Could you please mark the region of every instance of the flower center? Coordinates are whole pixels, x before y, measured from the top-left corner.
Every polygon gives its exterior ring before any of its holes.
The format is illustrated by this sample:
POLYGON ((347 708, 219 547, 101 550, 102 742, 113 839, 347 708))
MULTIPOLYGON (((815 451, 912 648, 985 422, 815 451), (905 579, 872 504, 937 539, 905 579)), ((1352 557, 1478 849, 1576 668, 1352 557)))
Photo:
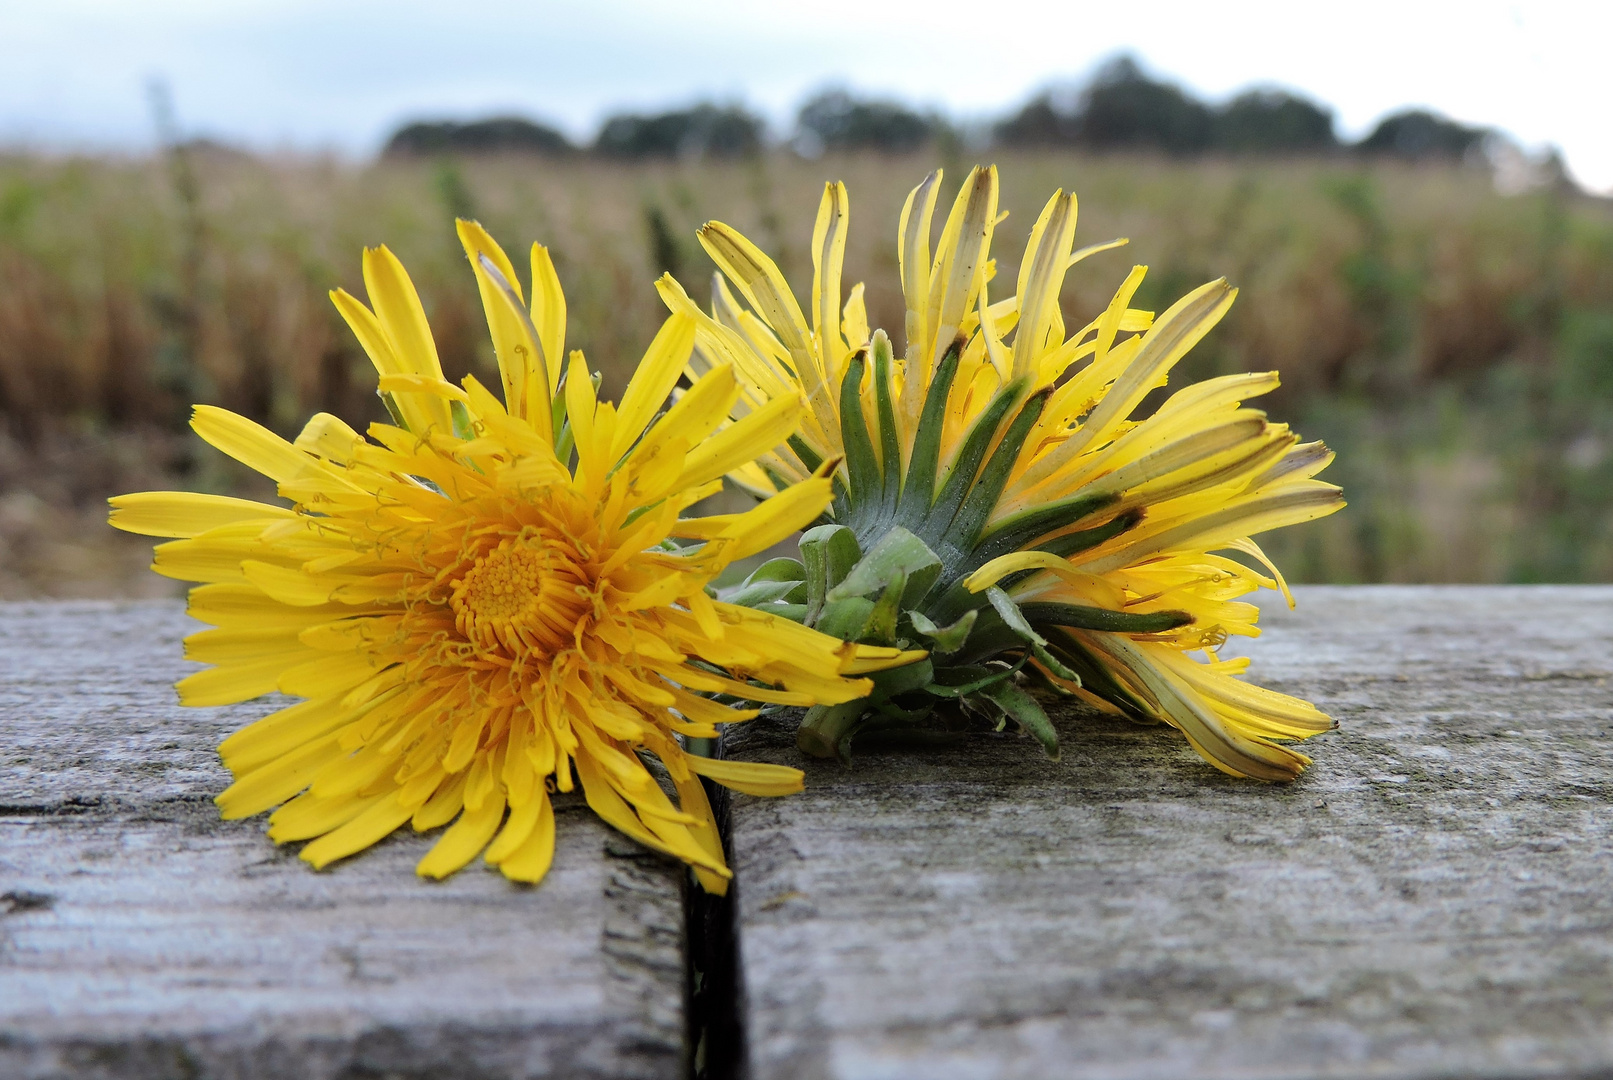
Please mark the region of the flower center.
POLYGON ((536 539, 507 539, 478 559, 464 577, 453 581, 451 601, 459 631, 474 644, 486 650, 504 649, 517 656, 532 654, 552 655, 574 639, 577 625, 592 609, 588 578, 565 551, 536 539))

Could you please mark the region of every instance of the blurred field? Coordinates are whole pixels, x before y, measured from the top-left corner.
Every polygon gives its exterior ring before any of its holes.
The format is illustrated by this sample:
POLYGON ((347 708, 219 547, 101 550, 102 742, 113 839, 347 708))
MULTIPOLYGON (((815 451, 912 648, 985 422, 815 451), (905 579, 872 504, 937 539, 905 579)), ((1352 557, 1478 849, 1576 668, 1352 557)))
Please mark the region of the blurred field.
MULTIPOLYGON (((217 402, 291 435, 310 412, 326 408, 356 423, 380 417, 368 364, 325 297, 338 284, 360 294, 360 247, 386 242, 403 258, 422 291, 449 375, 492 370, 478 298, 451 227, 454 215, 478 217, 512 252, 538 240, 551 246, 570 304, 570 339, 616 386, 665 314, 650 284, 666 268, 704 299, 712 266, 692 238, 701 221, 720 216, 776 255, 799 290, 810 289, 808 238, 823 179, 847 180, 854 214, 847 278, 866 281, 873 322, 901 329, 893 234, 904 193, 938 162, 954 185, 972 161, 872 155, 805 162, 783 154, 742 162, 627 165, 590 160, 505 159, 354 165, 319 159, 261 160, 200 146, 173 157, 137 160, 0 157, 0 596, 148 594, 173 590, 144 571, 149 546, 103 526, 106 495, 155 485, 268 494, 183 429, 190 402, 217 402)), ((999 228, 997 296, 1009 289, 1025 234, 1054 186, 1080 193, 1082 244, 1126 235, 1132 246, 1078 266, 1063 295, 1068 319, 1082 323, 1101 307, 1134 261, 1152 267, 1141 302, 1159 309, 1199 282, 1224 274, 1243 288, 1232 314, 1173 379, 1277 367, 1286 380, 1269 411, 1340 451, 1329 477, 1345 486, 1352 505, 1340 516, 1271 537, 1267 546, 1298 581, 1608 581, 1613 568, 1613 205, 1552 189, 1502 197, 1482 169, 1363 163, 1349 159, 1216 161, 998 153, 1009 219, 999 228)))

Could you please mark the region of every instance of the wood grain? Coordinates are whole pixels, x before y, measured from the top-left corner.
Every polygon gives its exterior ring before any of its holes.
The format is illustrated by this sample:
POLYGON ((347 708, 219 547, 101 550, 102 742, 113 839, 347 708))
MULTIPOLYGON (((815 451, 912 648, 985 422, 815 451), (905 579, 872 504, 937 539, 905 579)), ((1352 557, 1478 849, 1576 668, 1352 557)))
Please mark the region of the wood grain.
POLYGON ((729 741, 731 755, 797 764, 808 771, 806 794, 785 800, 735 799, 733 834, 751 1067, 754 1078, 1145 1077, 1376 1077, 1608 1075, 1613 1050, 1613 588, 1410 588, 1304 588, 1297 613, 1268 609, 1266 636, 1251 645, 1254 681, 1315 700, 1343 726, 1307 744, 1317 764, 1295 784, 1271 787, 1223 776, 1199 760, 1175 732, 1066 711, 1057 718, 1066 752, 1054 765, 1020 736, 980 737, 953 751, 865 753, 850 768, 800 758, 786 726, 759 720, 729 741))
POLYGON ((685 968, 681 869, 612 834, 577 801, 560 805, 555 866, 539 888, 518 887, 477 863, 442 884, 417 879, 412 868, 431 840, 407 833, 319 874, 266 839, 262 820, 222 823, 210 799, 229 781, 213 750, 224 735, 273 707, 270 702, 213 710, 179 708, 171 684, 193 666, 180 659, 180 637, 194 627, 174 602, 0 604, 0 1045, 0 1075, 9 1078, 334 1078, 675 1077, 683 1074, 685 968))

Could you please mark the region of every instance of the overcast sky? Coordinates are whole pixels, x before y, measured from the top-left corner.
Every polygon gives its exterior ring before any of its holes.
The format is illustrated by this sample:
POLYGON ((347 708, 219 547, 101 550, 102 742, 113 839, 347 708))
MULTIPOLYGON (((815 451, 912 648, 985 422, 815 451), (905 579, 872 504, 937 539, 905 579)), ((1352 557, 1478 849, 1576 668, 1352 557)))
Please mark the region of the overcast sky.
POLYGON ((1576 178, 1595 190, 1613 190, 1613 125, 1608 124, 1608 43, 1613 40, 1613 4, 1554 0, 1532 3, 1353 0, 1335 5, 1295 2, 1100 4, 1066 0, 816 0, 791 4, 718 0, 678 5, 637 0, 503 4, 406 0, 0 0, 0 142, 58 148, 148 148, 155 137, 145 87, 156 76, 170 84, 182 129, 262 149, 289 147, 370 154, 400 121, 424 116, 466 118, 511 110, 546 119, 585 139, 609 111, 677 105, 704 97, 744 101, 784 131, 803 96, 828 83, 895 95, 972 119, 1000 113, 1050 81, 1078 79, 1115 51, 1130 50, 1151 70, 1214 100, 1252 84, 1279 84, 1335 107, 1342 136, 1358 137, 1386 112, 1408 105, 1431 107, 1467 123, 1499 125, 1528 146, 1560 145, 1576 178))

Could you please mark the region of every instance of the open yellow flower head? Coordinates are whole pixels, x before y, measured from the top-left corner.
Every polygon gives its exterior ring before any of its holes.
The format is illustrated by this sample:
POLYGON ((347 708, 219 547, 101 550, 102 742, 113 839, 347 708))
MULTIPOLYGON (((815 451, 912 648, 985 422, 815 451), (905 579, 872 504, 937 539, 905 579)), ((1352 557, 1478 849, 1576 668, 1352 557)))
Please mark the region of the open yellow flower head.
POLYGON ((1271 780, 1292 779, 1310 760, 1281 742, 1328 730, 1333 722, 1309 704, 1240 681, 1246 662, 1214 655, 1230 635, 1257 635, 1258 608, 1237 599, 1261 586, 1287 588, 1250 535, 1323 516, 1343 506, 1339 489, 1314 479, 1333 455, 1243 403, 1279 385, 1273 372, 1231 375, 1184 387, 1146 416, 1137 408, 1231 306, 1236 292, 1222 280, 1197 288, 1159 316, 1130 306, 1146 269, 1136 266, 1099 317, 1070 333, 1058 299, 1069 267, 1122 241, 1075 250, 1076 199, 1056 191, 1032 227, 1015 282, 994 303, 992 241, 1000 221, 996 169, 976 168, 966 178, 931 250, 940 172, 928 176, 909 196, 897 227, 898 263, 906 304, 904 353, 897 356, 883 331, 870 333, 860 284, 843 297, 841 267, 850 216, 845 186, 827 184, 811 244, 815 273, 805 313, 773 262, 735 229, 713 221, 699 235, 719 269, 707 315, 668 276, 658 286, 671 311, 698 320, 691 374, 731 366, 745 380, 735 417, 803 396, 809 404, 798 434, 730 475, 760 496, 791 490, 836 460, 834 502, 803 542, 802 621, 850 640, 923 645, 932 658, 878 678, 871 699, 810 711, 799 744, 814 753, 842 752, 861 726, 916 722, 944 700, 1019 722, 1056 755, 1057 735, 1039 704, 1015 684, 1020 671, 1108 710, 1177 726, 1201 754, 1229 773, 1271 780), (1271 571, 1269 576, 1219 552, 1240 553, 1271 571))
POLYGON ((680 521, 679 513, 720 486, 722 476, 788 436, 802 406, 787 399, 730 422, 741 385, 727 366, 712 367, 661 413, 690 356, 696 321, 684 314, 667 320, 616 406, 601 402, 580 352, 560 371, 566 309, 546 250, 534 246, 530 308, 507 257, 476 224, 459 227, 481 290, 503 380, 503 402, 470 377, 460 387, 444 381, 422 306, 401 264, 385 247, 364 253, 364 279, 373 310, 342 291, 332 297, 380 372, 380 391, 397 423, 370 427, 368 440, 331 415, 315 415, 293 444, 224 409, 198 406, 191 426, 209 443, 274 480, 290 507, 198 494, 155 492, 114 498, 112 524, 130 532, 179 538, 156 547, 157 572, 193 582, 189 613, 214 627, 186 639, 187 657, 212 665, 177 685, 186 705, 224 705, 276 691, 304 699, 230 736, 219 749, 236 780, 217 800, 228 819, 274 808, 269 833, 276 841, 310 840, 301 856, 318 867, 363 849, 407 823, 422 831, 452 823, 417 867, 422 875, 444 877, 482 852, 511 879, 537 882, 549 867, 555 838, 551 795, 580 785, 590 807, 622 833, 688 862, 708 888, 721 891, 728 874, 700 776, 754 794, 798 791, 801 773, 784 767, 710 760, 685 753, 679 737, 714 738, 720 725, 756 714, 716 703, 706 693, 797 705, 855 699, 871 685, 853 674, 905 659, 898 651, 860 649, 773 615, 712 600, 706 585, 731 562, 767 548, 817 516, 830 498, 830 480, 813 477, 742 515, 680 521), (645 765, 645 754, 660 760, 676 793, 674 803, 645 765), (683 531, 701 539, 680 548, 668 539, 683 531))

